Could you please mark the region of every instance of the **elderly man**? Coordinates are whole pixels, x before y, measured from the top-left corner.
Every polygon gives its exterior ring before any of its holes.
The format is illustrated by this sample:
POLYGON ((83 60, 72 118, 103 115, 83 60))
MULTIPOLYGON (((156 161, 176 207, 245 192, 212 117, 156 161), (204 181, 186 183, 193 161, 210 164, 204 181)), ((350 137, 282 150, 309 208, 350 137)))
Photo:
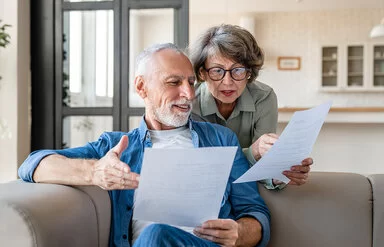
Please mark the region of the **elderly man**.
POLYGON ((70 185, 96 185, 109 191, 113 210, 110 237, 110 246, 129 246, 133 241, 135 246, 256 246, 267 246, 270 234, 269 222, 270 218, 269 212, 254 183, 233 184, 232 182, 248 169, 248 163, 233 132, 221 126, 190 120, 195 78, 191 63, 182 51, 172 44, 163 44, 150 47, 138 56, 135 83, 136 91, 144 101, 146 109, 140 127, 127 133, 119 132, 103 133, 98 140, 81 147, 62 150, 43 150, 32 153, 19 168, 19 176, 26 181, 44 183, 54 183, 70 185), (134 191, 138 186, 143 157, 144 148, 169 148, 180 147, 239 146, 236 155, 222 203, 218 219, 212 219, 193 229, 188 229, 166 225, 131 220, 134 206, 134 191))

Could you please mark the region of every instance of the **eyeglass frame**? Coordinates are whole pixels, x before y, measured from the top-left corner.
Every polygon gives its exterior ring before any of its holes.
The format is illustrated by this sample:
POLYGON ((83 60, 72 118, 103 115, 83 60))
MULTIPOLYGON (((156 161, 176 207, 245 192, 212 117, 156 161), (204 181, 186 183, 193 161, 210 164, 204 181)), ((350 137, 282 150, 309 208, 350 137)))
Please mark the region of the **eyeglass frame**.
MULTIPOLYGON (((241 81, 247 78, 247 74, 252 71, 251 70, 251 69, 244 67, 237 67, 230 69, 227 70, 220 67, 214 67, 208 68, 208 69, 203 66, 202 68, 207 72, 209 78, 214 81, 218 81, 222 80, 225 76, 228 71, 229 73, 231 78, 236 81, 241 81), (240 79, 235 79, 232 74, 232 71, 236 70, 234 69, 238 69, 241 68, 245 69, 246 72, 244 78, 240 79), (209 71, 213 69, 220 69, 224 71, 222 78, 218 79, 214 79, 210 76, 209 71)), ((248 79, 250 78, 249 76, 248 79)))

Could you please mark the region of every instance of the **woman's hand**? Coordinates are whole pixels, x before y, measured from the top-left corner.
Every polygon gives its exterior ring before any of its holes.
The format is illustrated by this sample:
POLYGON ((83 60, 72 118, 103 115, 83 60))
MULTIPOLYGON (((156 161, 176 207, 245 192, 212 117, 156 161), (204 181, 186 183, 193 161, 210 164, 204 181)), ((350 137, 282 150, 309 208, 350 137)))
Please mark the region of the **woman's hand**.
POLYGON ((261 136, 251 145, 252 153, 255 159, 258 160, 269 150, 279 137, 277 134, 272 133, 268 133, 261 136))

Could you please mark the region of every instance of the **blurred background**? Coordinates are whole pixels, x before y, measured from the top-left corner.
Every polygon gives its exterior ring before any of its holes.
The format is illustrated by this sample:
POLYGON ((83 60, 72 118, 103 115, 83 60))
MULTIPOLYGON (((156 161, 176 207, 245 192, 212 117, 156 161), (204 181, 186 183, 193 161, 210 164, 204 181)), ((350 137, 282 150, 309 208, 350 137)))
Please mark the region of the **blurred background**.
POLYGON ((132 83, 135 58, 140 51, 153 43, 172 42, 184 47, 195 40, 201 32, 214 25, 225 23, 239 25, 249 30, 253 34, 265 53, 265 63, 258 79, 274 88, 278 97, 279 111, 278 134, 283 130, 294 111, 309 108, 329 100, 333 100, 333 107, 321 131, 312 153, 315 163, 312 170, 351 172, 366 174, 384 172, 384 164, 380 159, 384 144, 384 36, 372 37, 371 32, 384 19, 384 1, 380 0, 215 0, 121 0, 99 1, 25 0, 7 1, 0 0, 0 27, 4 24, 11 24, 5 29, 11 38, 9 45, 0 48, 0 161, 0 183, 17 178, 17 168, 31 151, 44 148, 64 148, 82 145, 88 141, 96 140, 103 131, 121 130, 126 131, 136 127, 144 111, 142 100, 132 91, 132 83))

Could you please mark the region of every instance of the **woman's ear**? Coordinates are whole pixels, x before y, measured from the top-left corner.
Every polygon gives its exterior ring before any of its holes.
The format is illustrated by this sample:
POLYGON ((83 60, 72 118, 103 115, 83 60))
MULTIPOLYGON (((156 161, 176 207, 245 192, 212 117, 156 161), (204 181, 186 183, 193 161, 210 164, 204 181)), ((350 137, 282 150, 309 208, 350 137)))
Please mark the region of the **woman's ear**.
POLYGON ((200 67, 199 71, 198 74, 199 72, 199 76, 204 82, 206 79, 203 67, 200 67))
POLYGON ((146 83, 142 75, 138 75, 140 76, 136 76, 134 82, 136 92, 140 95, 141 98, 145 99, 147 96, 146 88, 147 88, 145 84, 146 83))

